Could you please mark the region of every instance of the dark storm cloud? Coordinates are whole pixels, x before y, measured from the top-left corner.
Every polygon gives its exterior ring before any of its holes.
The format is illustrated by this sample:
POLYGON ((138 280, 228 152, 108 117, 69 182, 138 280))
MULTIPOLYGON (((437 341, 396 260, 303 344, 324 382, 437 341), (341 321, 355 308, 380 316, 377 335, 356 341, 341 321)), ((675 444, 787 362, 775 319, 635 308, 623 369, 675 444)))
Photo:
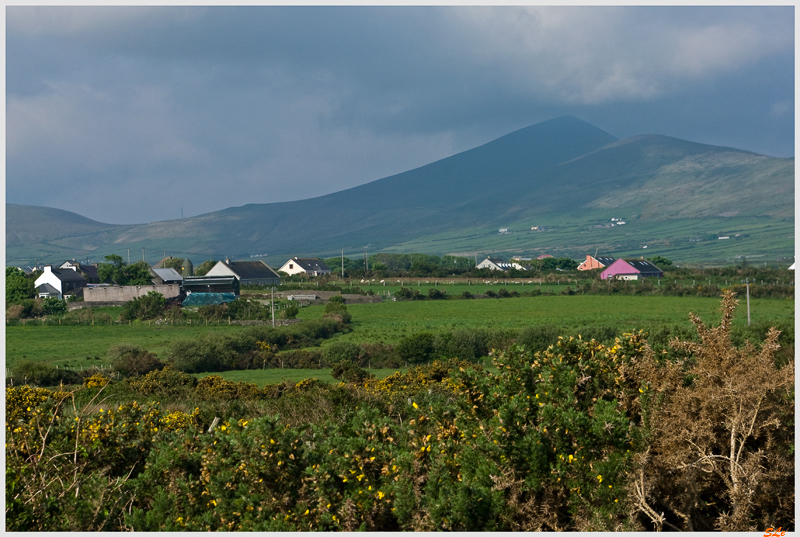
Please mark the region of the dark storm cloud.
POLYGON ((526 125, 570 112, 620 137, 652 132, 783 156, 793 156, 794 78, 793 8, 691 8, 265 7, 87 8, 7 7, 7 201, 64 208, 106 222, 136 222, 177 218, 183 205, 188 216, 236 205, 305 198, 339 190, 409 169, 469 148, 526 125))

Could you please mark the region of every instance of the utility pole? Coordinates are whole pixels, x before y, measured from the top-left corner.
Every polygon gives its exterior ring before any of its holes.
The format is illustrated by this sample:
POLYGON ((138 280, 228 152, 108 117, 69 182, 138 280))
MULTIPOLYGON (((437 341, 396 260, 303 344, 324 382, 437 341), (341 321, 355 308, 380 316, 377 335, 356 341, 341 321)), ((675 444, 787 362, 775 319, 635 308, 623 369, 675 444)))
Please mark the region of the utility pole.
POLYGON ((275 326, 274 305, 274 287, 272 287, 271 290, 271 307, 272 325, 273 329, 275 326))
POLYGON ((344 263, 343 250, 342 248, 341 261, 341 274, 343 280, 345 275, 344 267, 344 263))
POLYGON ((745 279, 746 288, 747 310, 747 315, 748 325, 749 327, 751 322, 750 315, 750 308, 749 287, 749 278, 745 279))
POLYGON ((144 247, 142 248, 143 254, 143 263, 145 260, 145 249, 144 247))

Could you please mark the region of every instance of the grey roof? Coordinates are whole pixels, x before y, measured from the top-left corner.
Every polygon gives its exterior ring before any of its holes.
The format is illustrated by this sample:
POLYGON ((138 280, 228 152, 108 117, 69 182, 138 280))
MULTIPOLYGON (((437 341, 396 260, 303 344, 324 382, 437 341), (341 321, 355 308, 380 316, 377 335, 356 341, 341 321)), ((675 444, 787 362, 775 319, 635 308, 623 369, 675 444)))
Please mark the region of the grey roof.
POLYGON ((598 256, 593 258, 606 267, 611 266, 609 265, 613 264, 616 259, 614 257, 606 256, 598 256))
POLYGON ((40 294, 45 292, 52 295, 58 295, 59 293, 58 289, 55 288, 49 284, 45 283, 44 283, 37 287, 36 292, 40 294))
POLYGON ((175 269, 171 268, 153 268, 152 271, 154 273, 163 281, 182 281, 183 277, 175 269))
POLYGON ((662 270, 657 267, 648 261, 641 259, 635 260, 626 260, 626 262, 642 273, 662 273, 662 270))
POLYGON ((65 282, 85 282, 85 278, 79 273, 71 269, 60 269, 52 268, 52 273, 58 277, 60 281, 65 282))
POLYGON ((278 279, 281 277, 262 261, 232 261, 226 265, 241 279, 250 279, 269 278, 278 279))
POLYGON ((300 267, 306 271, 321 272, 330 272, 329 268, 324 262, 319 259, 315 258, 298 258, 296 257, 292 260, 297 263, 300 267))

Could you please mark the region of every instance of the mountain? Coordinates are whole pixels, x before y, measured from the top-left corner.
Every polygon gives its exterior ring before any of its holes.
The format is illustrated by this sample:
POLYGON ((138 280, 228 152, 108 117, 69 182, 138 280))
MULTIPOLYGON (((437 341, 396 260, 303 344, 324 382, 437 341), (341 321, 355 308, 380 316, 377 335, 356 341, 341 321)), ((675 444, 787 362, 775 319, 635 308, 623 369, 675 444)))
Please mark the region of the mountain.
MULTIPOLYGON (((621 140, 573 116, 563 116, 518 130, 489 143, 418 168, 325 196, 292 202, 244 205, 185 219, 138 225, 116 226, 98 223, 61 210, 7 205, 7 259, 58 256, 65 258, 121 254, 125 248, 167 251, 176 256, 200 258, 243 258, 256 253, 268 253, 273 265, 292 255, 328 256, 341 252, 361 252, 366 244, 370 251, 421 251, 436 253, 483 251, 530 253, 545 248, 578 258, 588 248, 605 247, 604 253, 618 255, 635 247, 616 236, 601 237, 596 230, 609 228, 610 218, 626 218, 625 235, 657 242, 670 239, 685 242, 742 228, 752 238, 754 230, 775 227, 753 256, 769 245, 769 255, 793 255, 793 232, 785 232, 794 218, 794 160, 773 158, 731 148, 711 146, 658 135, 645 135, 621 140), (529 232, 532 225, 559 231, 545 235, 529 232), (498 236, 498 228, 512 227, 515 237, 498 236), (686 229, 686 236, 673 236, 677 225, 686 229)), ((701 257, 703 252, 694 245, 691 257, 701 257)))

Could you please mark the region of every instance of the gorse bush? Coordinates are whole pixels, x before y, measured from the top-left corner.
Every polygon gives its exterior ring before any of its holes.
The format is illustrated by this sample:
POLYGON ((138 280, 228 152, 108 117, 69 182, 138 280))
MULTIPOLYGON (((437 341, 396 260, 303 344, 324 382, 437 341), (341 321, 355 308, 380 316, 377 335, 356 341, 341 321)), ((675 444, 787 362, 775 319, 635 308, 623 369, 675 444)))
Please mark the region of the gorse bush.
MULTIPOLYGON (((560 334, 542 351, 515 344, 491 353, 491 370, 464 360, 434 361, 382 379, 365 377, 356 364, 342 360, 338 375, 347 382, 328 386, 314 380, 279 383, 262 388, 212 375, 200 380, 170 367, 118 382, 90 382, 70 393, 27 387, 6 389, 6 521, 9 531, 441 531, 599 531, 690 530, 760 531, 768 526, 794 531, 794 363, 780 365, 776 359, 780 335, 771 329, 762 342, 736 346, 732 341, 733 296, 726 294, 720 326, 709 326, 692 316, 696 338, 671 343, 672 354, 653 351, 644 331, 622 334, 607 342, 560 334), (131 400, 162 398, 161 404, 114 401, 126 395, 131 400)), ((231 343, 240 353, 253 339, 262 350, 288 335, 257 327, 231 343)), ((485 344, 481 336, 471 343, 476 348, 485 344)), ((425 335, 415 342, 427 346, 425 335)))

